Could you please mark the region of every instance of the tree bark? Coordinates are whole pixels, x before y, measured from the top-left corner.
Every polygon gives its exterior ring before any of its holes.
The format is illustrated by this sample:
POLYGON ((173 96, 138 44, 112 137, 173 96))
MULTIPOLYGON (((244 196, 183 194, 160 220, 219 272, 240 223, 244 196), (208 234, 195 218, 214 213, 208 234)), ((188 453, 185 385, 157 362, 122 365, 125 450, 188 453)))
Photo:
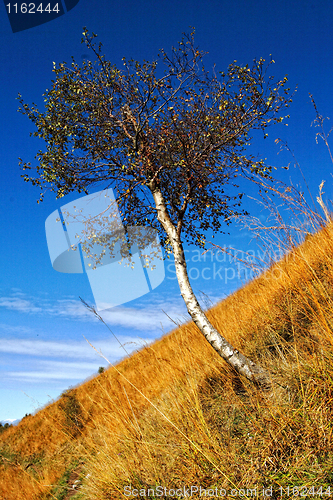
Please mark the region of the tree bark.
POLYGON ((159 189, 154 188, 152 192, 156 206, 158 219, 162 225, 167 235, 170 240, 173 251, 176 273, 181 293, 187 308, 187 310, 193 321, 207 340, 219 355, 225 360, 239 373, 263 388, 269 388, 271 384, 270 378, 268 373, 232 346, 213 326, 209 321, 201 307, 192 289, 187 272, 187 267, 180 235, 179 235, 168 214, 162 194, 159 189))

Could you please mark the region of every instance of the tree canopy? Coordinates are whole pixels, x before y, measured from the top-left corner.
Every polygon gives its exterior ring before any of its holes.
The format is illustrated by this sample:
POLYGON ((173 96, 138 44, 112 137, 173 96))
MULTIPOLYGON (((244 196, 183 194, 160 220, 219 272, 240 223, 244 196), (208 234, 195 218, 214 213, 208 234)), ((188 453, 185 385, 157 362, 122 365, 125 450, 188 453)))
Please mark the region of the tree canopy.
MULTIPOLYGON (((84 29, 83 40, 95 56, 95 61, 83 61, 81 66, 75 62, 54 64, 55 79, 44 95, 45 111, 40 113, 36 105, 28 106, 19 95, 21 112, 29 117, 37 129, 32 135, 45 140, 46 150, 37 152, 37 178, 25 173, 24 179, 41 187, 41 201, 46 188, 56 192, 58 198, 74 191, 86 193, 98 184, 113 187, 117 194, 117 202, 126 224, 149 226, 158 230, 163 245, 168 249, 168 239, 156 215, 156 208, 151 192, 156 186, 160 190, 172 223, 187 242, 203 246, 207 229, 220 233, 223 222, 229 224, 231 216, 240 213, 242 193, 232 196, 228 193, 228 185, 235 185, 236 176, 250 172, 269 177, 271 169, 263 161, 246 154, 246 148, 251 142, 250 131, 256 129, 264 131, 270 124, 284 120, 279 111, 291 102, 286 78, 276 81, 266 73, 273 62, 266 64, 264 58, 253 62, 252 67, 238 65, 235 60, 225 72, 206 72, 203 63, 204 53, 194 46, 194 33, 185 35, 177 47, 172 48, 170 56, 162 49, 158 61, 140 63, 136 61, 123 59, 124 68, 119 69, 102 55, 102 44, 95 45, 96 34, 91 35, 84 29)), ((32 165, 19 160, 24 170, 30 170, 32 165)))

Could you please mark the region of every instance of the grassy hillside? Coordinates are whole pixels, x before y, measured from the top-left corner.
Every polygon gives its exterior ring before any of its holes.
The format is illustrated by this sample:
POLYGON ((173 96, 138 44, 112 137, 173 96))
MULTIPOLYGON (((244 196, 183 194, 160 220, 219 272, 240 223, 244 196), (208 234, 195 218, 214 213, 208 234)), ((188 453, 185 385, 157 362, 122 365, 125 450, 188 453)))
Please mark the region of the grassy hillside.
POLYGON ((249 382, 238 377, 211 348, 192 323, 185 325, 77 388, 69 390, 57 401, 0 435, 0 497, 7 500, 34 499, 84 499, 99 500, 156 496, 160 498, 179 497, 185 487, 194 498, 201 498, 199 488, 206 489, 206 496, 262 496, 263 489, 274 498, 302 495, 322 499, 333 495, 333 270, 333 225, 329 224, 265 273, 209 311, 210 321, 232 344, 268 370, 272 376, 273 389, 269 392, 261 392, 249 382))

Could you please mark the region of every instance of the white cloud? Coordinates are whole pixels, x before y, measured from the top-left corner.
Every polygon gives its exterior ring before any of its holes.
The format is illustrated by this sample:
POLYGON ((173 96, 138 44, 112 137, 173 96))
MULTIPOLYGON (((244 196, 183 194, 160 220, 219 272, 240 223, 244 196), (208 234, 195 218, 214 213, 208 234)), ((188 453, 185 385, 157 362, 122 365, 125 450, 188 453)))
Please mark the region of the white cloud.
MULTIPOLYGON (((41 381, 60 380, 81 380, 87 377, 86 371, 82 370, 78 370, 75 372, 71 372, 66 371, 60 372, 58 370, 52 371, 44 371, 40 371, 12 372, 8 372, 8 377, 13 380, 20 381, 36 383, 41 381)), ((96 372, 96 364, 91 368, 90 373, 96 372)))
MULTIPOLYGON (((13 354, 29 356, 65 358, 84 359, 95 359, 99 355, 86 341, 78 342, 57 342, 36 340, 16 339, 1 339, 0 348, 0 352, 9 354, 13 354)), ((112 360, 122 357, 127 354, 116 341, 117 340, 110 340, 92 341, 93 346, 104 355, 112 360)), ((145 343, 149 343, 151 339, 145 339, 141 340, 135 337, 123 336, 118 336, 119 340, 128 352, 138 349, 145 343)))
POLYGON ((18 371, 10 371, 6 374, 10 379, 21 380, 32 382, 56 380, 82 380, 89 375, 96 374, 98 366, 97 359, 95 363, 63 362, 42 361, 37 364, 37 370, 34 362, 34 370, 18 371))
POLYGON ((22 326, 14 326, 2 323, 0 323, 0 332, 1 330, 7 333, 14 334, 31 334, 35 333, 35 330, 31 329, 33 328, 22 326))
POLYGON ((79 300, 71 299, 60 299, 52 303, 46 303, 42 313, 54 316, 58 316, 72 318, 85 321, 97 321, 97 319, 79 300))
POLYGON ((20 288, 12 287, 11 290, 13 295, 21 296, 25 295, 24 294, 20 288))
POLYGON ((143 330, 156 330, 156 328, 169 328, 173 326, 171 319, 176 323, 182 323, 189 320, 185 307, 180 304, 165 301, 164 303, 154 303, 142 308, 143 309, 134 308, 118 307, 110 310, 102 311, 100 315, 106 323, 132 329, 143 330))
POLYGON ((0 307, 4 307, 7 309, 15 310, 17 311, 29 313, 37 313, 42 312, 41 308, 32 304, 32 302, 26 299, 19 298, 19 297, 12 296, 10 297, 0 297, 0 307))
MULTIPOLYGON (((86 342, 68 343, 39 341, 33 340, 21 340, 3 339, 0 344, 0 352, 25 356, 24 366, 26 370, 13 370, 6 372, 5 376, 6 380, 13 380, 24 382, 38 383, 55 381, 56 380, 81 381, 94 374, 96 374, 99 366, 106 366, 108 362, 113 363, 124 357, 126 353, 116 341, 109 341, 105 340, 92 342, 96 350, 95 350, 86 342), (44 359, 49 357, 60 358, 57 360, 44 359), (99 356, 100 351, 105 357, 99 356)), ((150 340, 121 336, 119 339, 123 344, 128 354, 141 347, 148 344, 150 340)))
MULTIPOLYGON (((180 298, 172 299, 167 300, 150 296, 150 300, 138 302, 136 307, 119 306, 108 310, 104 310, 99 313, 105 322, 111 325, 138 330, 155 330, 158 328, 164 328, 169 329, 174 325, 168 316, 177 323, 182 323, 189 320, 184 304, 180 298)), ((20 297, 16 297, 15 292, 10 296, 4 297, 0 297, 0 307, 24 313, 43 315, 55 316, 89 322, 94 322, 98 321, 95 315, 90 311, 78 300, 72 298, 68 298, 52 301, 44 299, 33 298, 28 298, 20 292, 20 297)))

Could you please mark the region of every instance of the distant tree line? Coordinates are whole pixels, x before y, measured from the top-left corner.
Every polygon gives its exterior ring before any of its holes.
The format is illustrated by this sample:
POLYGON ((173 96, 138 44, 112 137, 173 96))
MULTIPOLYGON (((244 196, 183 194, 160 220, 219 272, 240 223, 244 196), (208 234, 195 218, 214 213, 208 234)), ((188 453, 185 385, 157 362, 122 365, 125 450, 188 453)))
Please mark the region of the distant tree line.
POLYGON ((0 434, 4 432, 6 430, 11 427, 13 427, 13 425, 8 423, 2 424, 0 421, 0 434))

